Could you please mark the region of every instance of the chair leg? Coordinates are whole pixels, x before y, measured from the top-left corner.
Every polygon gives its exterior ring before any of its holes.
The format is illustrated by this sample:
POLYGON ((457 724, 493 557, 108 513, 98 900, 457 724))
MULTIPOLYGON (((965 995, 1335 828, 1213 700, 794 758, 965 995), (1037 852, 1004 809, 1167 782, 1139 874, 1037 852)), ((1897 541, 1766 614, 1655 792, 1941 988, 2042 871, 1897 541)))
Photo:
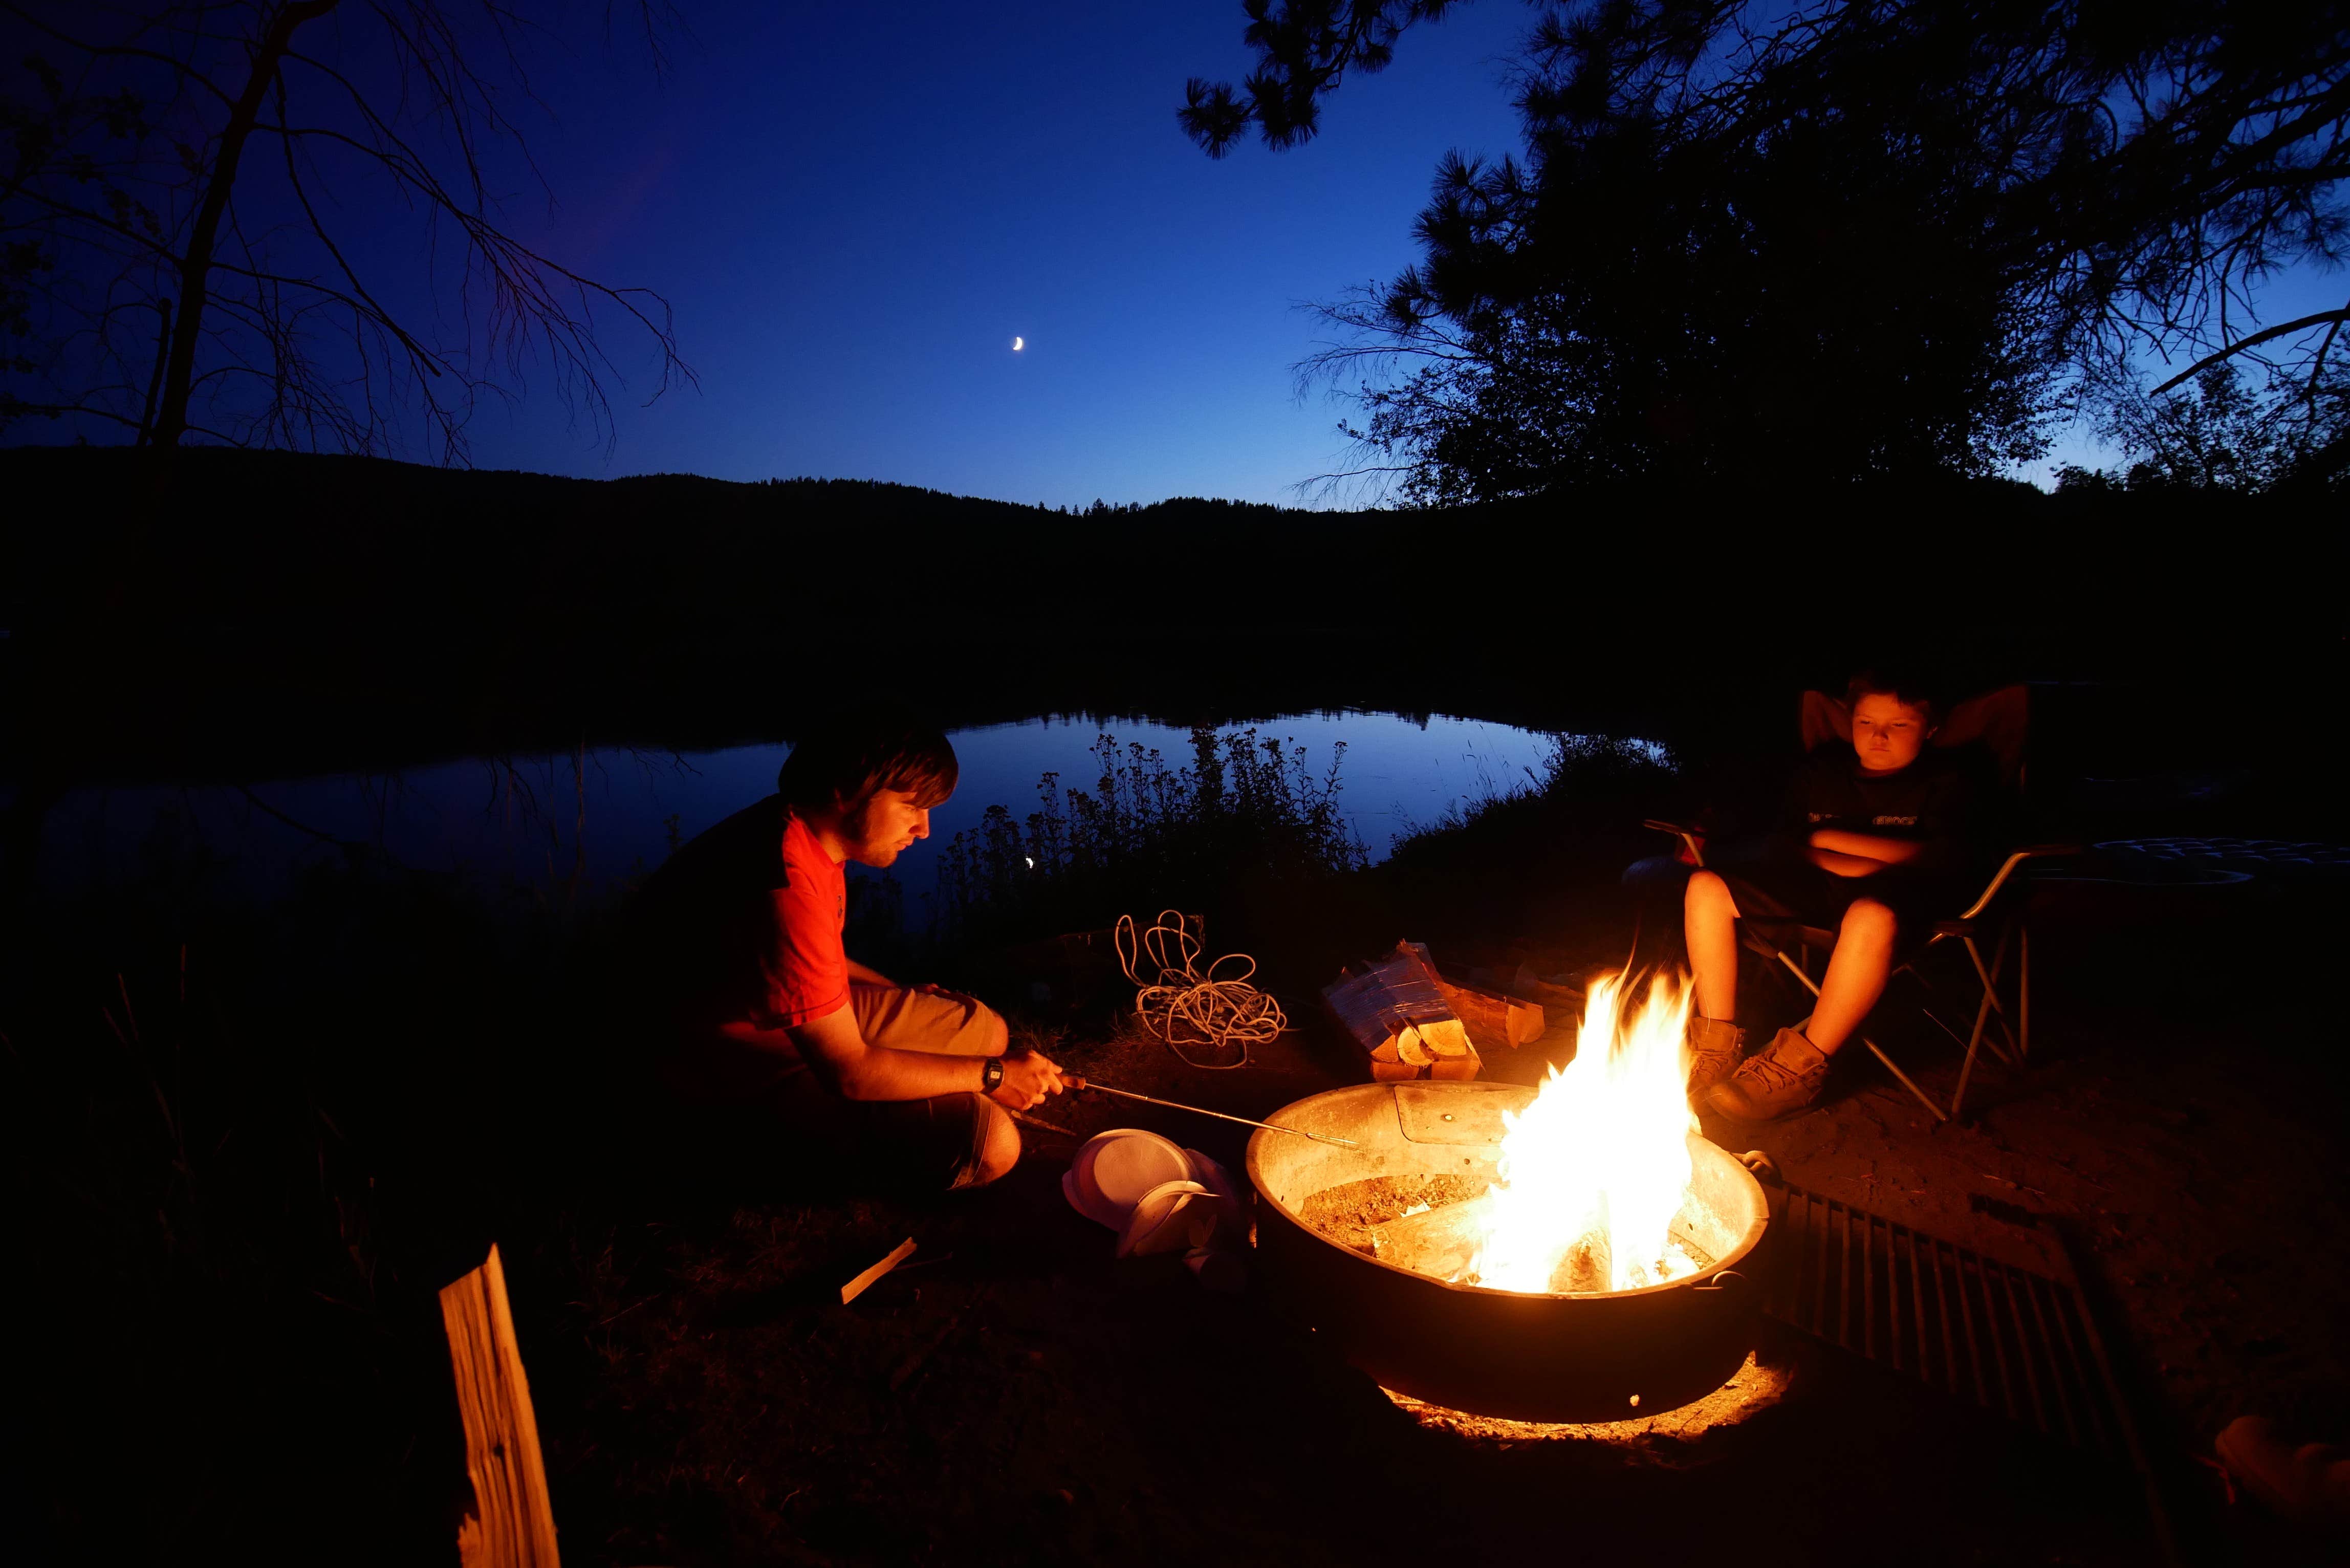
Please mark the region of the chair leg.
POLYGON ((1976 1043, 1970 1044, 1962 1065, 1954 1094, 1950 1113, 1951 1118, 1960 1118, 1963 1114, 1963 1100, 1976 1058, 1978 1046, 1981 1039, 1981 1025, 1979 1019, 1976 1043))
MULTIPOLYGON (((1981 1044, 1990 1044, 1994 1053, 2013 1066, 2022 1064, 2029 1033, 2020 1037, 2006 1026, 2005 1011, 1997 994, 1997 981, 2004 961, 2010 936, 2016 931, 2016 920, 2004 924, 1990 966, 1986 966, 1971 936, 1963 940, 1985 991, 1953 1098, 1950 1115, 1955 1118, 1962 1115, 1963 1099, 1981 1044), (2012 1057, 1986 1034, 1986 1025, 1995 1012, 2016 1052, 2012 1057)), ((2028 970, 2024 971, 2025 984, 2028 989, 2028 970)))
POLYGON ((2019 937, 2019 1053, 2028 1062, 2030 1054, 2031 982, 2030 929, 2027 917, 2021 913, 2015 917, 2019 937))
POLYGON ((1820 994, 1820 986, 1812 980, 1804 969, 1788 957, 1784 952, 1774 948, 1773 954, 1815 998, 1820 994))
POLYGON ((1862 1043, 1934 1118, 1938 1124, 1950 1119, 1913 1080, 1908 1077, 1874 1041, 1864 1035, 1859 1037, 1862 1043))
MULTIPOLYGON (((1875 1042, 1865 1035, 1859 1035, 1860 1041, 1939 1123, 1949 1119, 1932 1100, 1875 1042)), ((1775 955, 1816 997, 1821 988, 1783 951, 1773 949, 1775 955)), ((1799 1033, 1803 1025, 1797 1025, 1799 1033)))
MULTIPOLYGON (((2002 925, 2000 939, 1990 964, 1989 971, 1994 989, 2004 974, 2004 961, 2016 929, 2015 919, 2012 917, 2002 925)), ((1997 1003, 1996 1021, 2013 1054, 2005 1059, 2020 1065, 2022 1053, 2015 1032, 2011 1025, 2010 1012, 2002 1000, 1997 1003)))
MULTIPOLYGON (((1992 964, 1987 967, 1973 939, 1970 936, 1962 939, 1983 989, 1982 1009, 1979 1012, 1978 1034, 1981 1033, 1983 1017, 1993 1014, 1998 1015, 2002 1032, 2008 1032, 2012 1043, 2013 1034, 2007 1031, 2004 1007, 1997 993, 1997 976, 2006 951, 2006 932, 2003 929, 1992 964)), ((2017 1059, 1993 1040, 1991 1046, 1993 1053, 2008 1064, 2016 1064, 2017 1059)))
POLYGON ((1921 1007, 1918 1012, 1963 1050, 1967 1044, 1966 1038, 1930 1008, 1921 1007))

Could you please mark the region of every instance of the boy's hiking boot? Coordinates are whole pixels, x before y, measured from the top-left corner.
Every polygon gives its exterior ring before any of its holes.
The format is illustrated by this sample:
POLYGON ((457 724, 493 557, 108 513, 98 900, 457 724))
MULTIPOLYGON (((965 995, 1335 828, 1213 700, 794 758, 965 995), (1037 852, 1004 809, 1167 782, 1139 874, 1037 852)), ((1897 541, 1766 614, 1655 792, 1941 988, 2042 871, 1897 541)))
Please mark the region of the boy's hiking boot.
POLYGON ((1718 1112, 1743 1121, 1772 1120, 1808 1106, 1817 1098, 1828 1071, 1829 1058, 1795 1030, 1782 1029, 1767 1048, 1744 1061, 1730 1077, 1713 1085, 1706 1096, 1707 1103, 1718 1112))
POLYGON ((1693 1012, 1688 1021, 1687 1038, 1691 1061, 1687 1094, 1692 1104, 1701 1104, 1710 1089, 1731 1076, 1744 1053, 1745 1032, 1732 1022, 1703 1017, 1693 1012))

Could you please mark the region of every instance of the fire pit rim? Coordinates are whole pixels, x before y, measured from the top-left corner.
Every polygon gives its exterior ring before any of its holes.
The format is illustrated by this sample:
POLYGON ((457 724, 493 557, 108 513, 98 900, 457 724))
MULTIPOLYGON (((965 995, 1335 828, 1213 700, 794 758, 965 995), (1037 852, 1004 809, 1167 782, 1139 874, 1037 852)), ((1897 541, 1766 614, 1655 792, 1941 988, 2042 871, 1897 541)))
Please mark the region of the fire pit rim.
MULTIPOLYGON (((1273 1193, 1260 1178, 1258 1150, 1268 1139, 1290 1135, 1261 1130, 1251 1135, 1244 1155, 1244 1169, 1258 1200, 1271 1205, 1300 1231, 1351 1259, 1419 1282, 1458 1293, 1518 1301, 1618 1301, 1700 1288, 1723 1289, 1727 1284, 1711 1282, 1726 1272, 1744 1283, 1748 1277, 1735 1266, 1752 1255, 1769 1230, 1769 1203, 1759 1180, 1739 1158, 1697 1131, 1688 1136, 1728 1162, 1752 1193, 1752 1217, 1736 1242, 1706 1267, 1671 1280, 1623 1291, 1588 1292, 1526 1292, 1446 1280, 1393 1263, 1342 1244, 1308 1222, 1273 1193)), ((1287 1104, 1263 1119, 1277 1124, 1293 1120, 1291 1114, 1312 1102, 1370 1088, 1387 1090, 1389 1105, 1396 1104, 1394 1083, 1377 1083, 1321 1091, 1287 1104)), ((1524 1085, 1471 1082, 1445 1083, 1443 1088, 1473 1093, 1520 1090, 1531 1098, 1539 1089, 1524 1085)))

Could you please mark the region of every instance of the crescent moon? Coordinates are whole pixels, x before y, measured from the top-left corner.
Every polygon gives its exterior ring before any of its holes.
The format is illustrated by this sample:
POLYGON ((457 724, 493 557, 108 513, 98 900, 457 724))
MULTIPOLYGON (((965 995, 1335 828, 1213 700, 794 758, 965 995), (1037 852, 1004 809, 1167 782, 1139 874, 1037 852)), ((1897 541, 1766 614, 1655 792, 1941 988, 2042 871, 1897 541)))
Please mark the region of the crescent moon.
POLYGON ((1014 351, 1021 351, 1024 347, 1024 337, 1017 336, 1013 339, 1012 348, 1014 351))

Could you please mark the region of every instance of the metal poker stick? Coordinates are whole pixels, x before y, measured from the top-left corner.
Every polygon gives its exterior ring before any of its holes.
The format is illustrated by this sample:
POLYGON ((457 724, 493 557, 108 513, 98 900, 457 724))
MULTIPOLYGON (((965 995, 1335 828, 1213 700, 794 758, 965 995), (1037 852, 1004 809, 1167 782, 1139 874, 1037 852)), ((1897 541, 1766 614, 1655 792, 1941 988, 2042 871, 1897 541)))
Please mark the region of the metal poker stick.
POLYGON ((1106 1093, 1121 1097, 1300 1137, 1350 1148, 1360 1147, 1354 1141, 1332 1136, 1322 1135, 1214 1111, 1115 1088, 1082 1077, 1071 1077, 1065 1080, 1074 1088, 1106 1093))

